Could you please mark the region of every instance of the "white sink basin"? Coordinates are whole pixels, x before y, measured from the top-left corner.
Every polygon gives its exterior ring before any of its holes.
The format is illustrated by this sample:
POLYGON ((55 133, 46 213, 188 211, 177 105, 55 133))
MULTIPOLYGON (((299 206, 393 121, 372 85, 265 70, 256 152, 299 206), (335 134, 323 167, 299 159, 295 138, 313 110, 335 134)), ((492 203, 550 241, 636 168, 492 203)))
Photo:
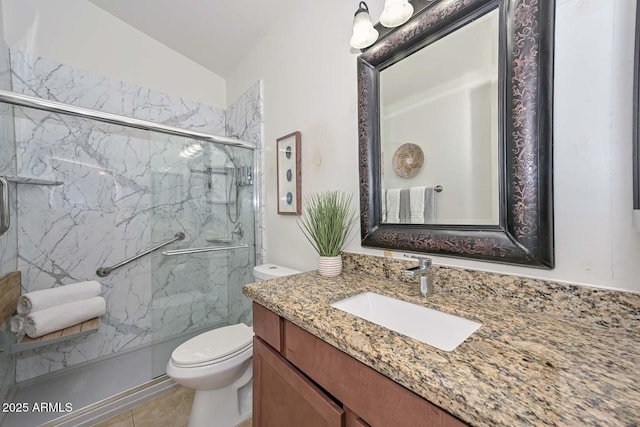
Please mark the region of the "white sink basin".
POLYGON ((481 324, 470 320, 431 309, 371 292, 365 292, 336 302, 330 305, 333 307, 410 337, 437 348, 446 351, 452 351, 481 326, 481 324))

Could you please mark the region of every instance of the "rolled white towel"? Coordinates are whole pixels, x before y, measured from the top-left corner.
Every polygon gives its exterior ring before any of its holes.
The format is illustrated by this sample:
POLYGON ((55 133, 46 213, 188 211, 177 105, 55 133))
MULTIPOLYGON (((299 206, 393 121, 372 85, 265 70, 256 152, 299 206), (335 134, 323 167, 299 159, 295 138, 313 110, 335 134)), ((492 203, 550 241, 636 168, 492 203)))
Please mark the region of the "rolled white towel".
POLYGON ((28 336, 32 338, 36 338, 80 323, 90 319, 98 317, 106 313, 106 303, 103 297, 94 297, 87 299, 73 302, 30 313, 31 314, 25 316, 25 331, 28 336))
POLYGON ((10 319, 10 326, 11 332, 12 332, 17 335, 24 335, 25 333, 25 316, 23 315, 16 315, 10 319))
POLYGON ((26 293, 19 297, 18 301, 17 310, 18 314, 27 314, 55 306, 81 300, 86 299, 100 295, 101 289, 100 283, 96 281, 86 281, 73 284, 37 291, 26 293))

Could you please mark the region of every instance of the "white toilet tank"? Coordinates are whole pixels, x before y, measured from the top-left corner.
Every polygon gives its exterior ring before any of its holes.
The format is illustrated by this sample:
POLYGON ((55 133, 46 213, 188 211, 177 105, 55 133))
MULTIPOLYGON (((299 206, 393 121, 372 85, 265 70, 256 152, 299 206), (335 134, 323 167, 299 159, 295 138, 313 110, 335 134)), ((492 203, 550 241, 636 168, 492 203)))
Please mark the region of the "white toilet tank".
POLYGON ((301 272, 296 270, 274 264, 266 263, 268 264, 259 265, 254 267, 254 276, 256 281, 262 281, 275 278, 293 275, 301 272))

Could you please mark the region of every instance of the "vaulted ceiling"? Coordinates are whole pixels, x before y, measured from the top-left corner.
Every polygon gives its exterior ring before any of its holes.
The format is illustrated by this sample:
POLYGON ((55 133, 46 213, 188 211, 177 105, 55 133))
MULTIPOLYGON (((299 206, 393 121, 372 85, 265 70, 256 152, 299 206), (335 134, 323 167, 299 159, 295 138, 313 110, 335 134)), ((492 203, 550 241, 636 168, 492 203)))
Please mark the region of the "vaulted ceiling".
POLYGON ((271 0, 267 1, 243 0, 88 0, 92 3, 146 34, 226 79, 248 52, 271 27, 281 21, 282 14, 290 8, 300 4, 300 0, 271 0))

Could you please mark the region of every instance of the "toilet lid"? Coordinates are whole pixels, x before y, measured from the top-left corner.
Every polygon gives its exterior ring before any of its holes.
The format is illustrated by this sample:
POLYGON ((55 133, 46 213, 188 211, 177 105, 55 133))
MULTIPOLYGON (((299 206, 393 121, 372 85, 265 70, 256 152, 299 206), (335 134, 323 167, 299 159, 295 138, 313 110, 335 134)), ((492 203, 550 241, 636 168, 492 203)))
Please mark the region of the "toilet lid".
POLYGON ((252 328, 242 324, 237 324, 229 326, 221 327, 201 334, 189 340, 182 344, 174 350, 171 356, 172 361, 178 366, 188 366, 199 365, 225 358, 230 355, 241 351, 252 345, 253 333, 252 328))

